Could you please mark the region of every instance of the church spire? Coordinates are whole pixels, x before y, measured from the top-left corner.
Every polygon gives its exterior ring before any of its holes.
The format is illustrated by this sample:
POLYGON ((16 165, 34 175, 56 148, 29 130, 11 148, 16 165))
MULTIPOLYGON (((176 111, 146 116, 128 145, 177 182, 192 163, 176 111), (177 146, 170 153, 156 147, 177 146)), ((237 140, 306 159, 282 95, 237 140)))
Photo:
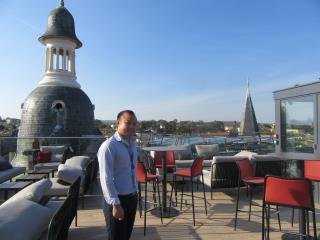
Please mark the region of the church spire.
POLYGON ((64 7, 64 0, 60 0, 60 7, 64 7))
POLYGON ((247 90, 245 100, 244 110, 242 119, 240 125, 240 135, 249 136, 260 136, 259 130, 252 101, 250 94, 249 84, 249 80, 247 80, 247 90))

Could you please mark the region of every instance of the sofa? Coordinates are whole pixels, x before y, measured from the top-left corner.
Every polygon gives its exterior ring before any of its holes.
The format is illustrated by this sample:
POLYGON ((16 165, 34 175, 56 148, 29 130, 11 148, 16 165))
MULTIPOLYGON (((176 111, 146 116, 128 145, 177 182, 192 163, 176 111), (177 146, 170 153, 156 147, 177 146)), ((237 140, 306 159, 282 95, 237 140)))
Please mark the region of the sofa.
MULTIPOLYGON (((74 216, 74 212, 73 207, 76 202, 75 195, 69 194, 65 201, 43 201, 46 191, 51 187, 52 183, 47 179, 43 179, 28 186, 3 203, 0 207, 0 226, 1 240, 17 239, 32 240, 41 239, 60 240, 67 239, 67 235, 69 227, 74 216)), ((73 184, 73 188, 79 188, 80 179, 73 184)))
MULTIPOLYGON (((237 154, 233 156, 217 156, 213 157, 211 164, 211 169, 203 169, 204 181, 205 185, 211 189, 211 200, 212 198, 212 192, 214 188, 225 188, 236 187, 238 184, 238 179, 239 175, 238 168, 236 164, 236 160, 248 159, 252 162, 255 176, 259 176, 263 177, 267 174, 278 175, 282 175, 283 171, 283 162, 280 158, 270 155, 259 155, 255 153, 248 151, 242 151, 237 154)), ((202 181, 201 177, 199 180, 202 181)))
POLYGON ((12 179, 13 178, 21 174, 24 174, 26 170, 26 168, 24 167, 16 167, 12 166, 10 162, 2 157, 1 155, 0 158, 0 183, 2 183, 12 179))
POLYGON ((40 148, 40 152, 38 152, 37 156, 36 163, 34 166, 35 171, 36 170, 51 169, 57 170, 59 165, 59 164, 64 163, 65 160, 69 157, 70 157, 73 151, 71 147, 68 147, 64 145, 60 145, 58 146, 41 146, 40 148))

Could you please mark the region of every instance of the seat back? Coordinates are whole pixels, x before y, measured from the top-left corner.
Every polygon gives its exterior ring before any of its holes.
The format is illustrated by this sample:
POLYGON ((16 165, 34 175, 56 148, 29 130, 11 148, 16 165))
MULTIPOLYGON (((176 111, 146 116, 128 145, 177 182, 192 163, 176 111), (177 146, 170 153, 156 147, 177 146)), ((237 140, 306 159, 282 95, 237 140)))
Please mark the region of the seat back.
POLYGON ((78 199, 79 199, 80 187, 81 177, 79 176, 71 185, 68 191, 68 196, 70 196, 72 200, 70 201, 72 202, 69 210, 69 226, 70 226, 73 220, 77 213, 78 199))
POLYGON ((94 160, 90 160, 88 164, 85 169, 84 181, 83 186, 83 194, 85 194, 90 187, 91 184, 94 165, 94 160))
POLYGON ((166 161, 167 165, 175 165, 175 158, 174 151, 167 151, 166 154, 166 161))
POLYGON ((145 167, 143 163, 144 162, 138 161, 137 160, 136 175, 137 181, 141 183, 142 182, 144 183, 146 180, 146 176, 147 172, 145 167))
POLYGON ((70 219, 68 215, 66 218, 66 213, 69 213, 73 203, 72 202, 72 196, 68 195, 66 199, 64 201, 62 205, 54 214, 51 220, 50 221, 48 229, 48 240, 67 240, 68 238, 68 232, 70 224, 69 225, 69 221, 70 219))
POLYGON ((304 160, 304 177, 309 179, 313 181, 320 181, 320 160, 304 160))
POLYGON ((236 160, 236 164, 237 164, 239 170, 239 174, 240 180, 241 180, 245 179, 249 177, 253 177, 253 167, 249 159, 245 158, 246 159, 236 160))
POLYGON ((203 164, 204 158, 196 158, 193 163, 191 167, 191 173, 192 177, 198 176, 202 174, 203 166, 203 164))
POLYGON ((162 165, 162 160, 164 153, 164 152, 159 151, 155 151, 154 156, 154 163, 155 167, 157 165, 162 165))
POLYGON ((286 178, 275 176, 268 176, 268 174, 265 178, 264 193, 264 203, 269 204, 281 205, 284 206, 300 208, 311 210, 314 209, 314 202, 313 197, 312 184, 310 180, 305 178, 286 178))

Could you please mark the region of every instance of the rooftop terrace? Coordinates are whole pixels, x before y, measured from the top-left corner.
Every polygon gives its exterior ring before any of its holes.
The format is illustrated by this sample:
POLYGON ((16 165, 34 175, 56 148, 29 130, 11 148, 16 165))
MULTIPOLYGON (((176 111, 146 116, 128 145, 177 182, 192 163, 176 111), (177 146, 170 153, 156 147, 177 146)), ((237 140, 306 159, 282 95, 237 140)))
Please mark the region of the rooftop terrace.
MULTIPOLYGON (((234 222, 234 216, 236 193, 236 189, 223 189, 215 190, 213 196, 213 200, 210 200, 210 192, 207 188, 208 216, 205 215, 203 199, 195 199, 196 225, 194 228, 192 221, 192 210, 191 206, 183 206, 182 210, 178 216, 170 218, 164 218, 164 223, 161 224, 160 219, 150 213, 147 214, 147 232, 145 238, 143 235, 143 216, 141 219, 137 211, 136 221, 131 239, 135 240, 142 239, 215 239, 227 240, 232 239, 237 240, 252 239, 261 239, 261 208, 253 206, 253 215, 250 222, 248 220, 248 214, 244 213, 239 213, 237 231, 233 230, 234 222)), ((85 205, 84 210, 79 206, 78 219, 78 227, 72 225, 69 231, 69 239, 73 240, 80 239, 102 240, 106 238, 105 222, 101 206, 102 196, 99 184, 94 187, 92 192, 85 197, 85 205)), ((298 218, 295 217, 293 229, 291 226, 291 209, 280 208, 281 225, 283 229, 291 231, 297 231, 298 227, 298 218)), ((248 209, 248 200, 244 188, 241 194, 240 206, 243 210, 248 209)), ((276 219, 276 214, 272 214, 271 226, 278 230, 278 225, 276 219)), ((281 239, 282 233, 276 232, 271 232, 271 239, 281 239)), ((261 203, 262 194, 258 192, 253 196, 256 203, 261 203)), ((185 197, 190 204, 192 198, 185 197)), ((200 190, 196 195, 203 196, 200 190)), ((317 208, 319 206, 316 200, 317 208)))

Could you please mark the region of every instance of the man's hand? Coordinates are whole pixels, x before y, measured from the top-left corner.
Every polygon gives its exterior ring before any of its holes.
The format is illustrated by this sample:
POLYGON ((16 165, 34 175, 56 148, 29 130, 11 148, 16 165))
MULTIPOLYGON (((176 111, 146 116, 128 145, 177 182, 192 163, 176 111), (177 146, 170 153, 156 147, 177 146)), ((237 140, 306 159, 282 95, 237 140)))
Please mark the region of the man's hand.
POLYGON ((112 213, 113 217, 114 217, 120 221, 124 219, 124 211, 121 205, 113 205, 113 208, 112 213))

